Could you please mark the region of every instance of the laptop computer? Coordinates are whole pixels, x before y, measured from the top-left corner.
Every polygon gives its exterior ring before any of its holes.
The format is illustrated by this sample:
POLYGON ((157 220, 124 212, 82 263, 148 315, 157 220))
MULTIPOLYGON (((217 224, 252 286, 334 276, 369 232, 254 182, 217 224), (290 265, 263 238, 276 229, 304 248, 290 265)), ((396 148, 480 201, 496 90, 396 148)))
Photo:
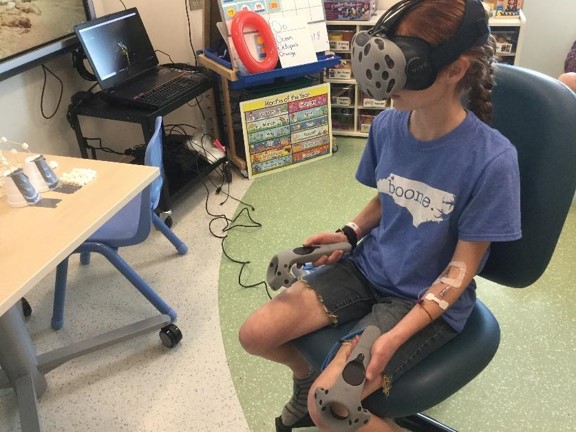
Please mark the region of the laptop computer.
POLYGON ((86 56, 102 90, 101 97, 111 103, 156 110, 185 95, 193 92, 206 81, 207 77, 203 72, 169 67, 160 65, 152 44, 137 9, 132 8, 101 17, 75 26, 74 30, 85 52, 86 56))

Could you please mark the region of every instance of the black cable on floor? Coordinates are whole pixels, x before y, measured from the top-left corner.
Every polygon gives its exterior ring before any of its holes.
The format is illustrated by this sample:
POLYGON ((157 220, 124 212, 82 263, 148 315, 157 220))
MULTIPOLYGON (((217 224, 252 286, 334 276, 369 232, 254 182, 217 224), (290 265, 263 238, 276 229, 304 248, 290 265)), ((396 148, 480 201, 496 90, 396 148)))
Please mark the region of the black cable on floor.
POLYGON ((219 186, 206 176, 201 176, 200 179, 206 190, 205 209, 206 213, 214 219, 210 220, 208 227, 210 234, 215 237, 221 239, 221 247, 223 255, 230 261, 241 266, 238 276, 238 284, 244 288, 252 288, 264 286, 268 298, 272 298, 268 288, 268 284, 263 280, 253 284, 246 284, 242 282, 242 276, 245 269, 252 261, 244 261, 233 257, 226 251, 225 242, 228 237, 228 233, 233 229, 238 228, 261 228, 263 225, 255 220, 250 212, 255 210, 254 206, 239 199, 233 196, 229 192, 230 184, 226 182, 223 169, 220 165, 221 172, 221 179, 222 183, 219 186), (244 206, 232 220, 223 214, 215 214, 211 213, 208 207, 210 194, 210 190, 205 181, 205 177, 216 189, 216 194, 223 193, 226 195, 226 199, 219 204, 223 205, 229 197, 230 198, 237 201, 244 206), (222 235, 216 233, 212 225, 218 221, 223 221, 225 226, 221 229, 222 235), (245 214, 250 222, 249 224, 241 223, 237 223, 240 217, 245 214), (222 190, 225 183, 228 191, 222 190))

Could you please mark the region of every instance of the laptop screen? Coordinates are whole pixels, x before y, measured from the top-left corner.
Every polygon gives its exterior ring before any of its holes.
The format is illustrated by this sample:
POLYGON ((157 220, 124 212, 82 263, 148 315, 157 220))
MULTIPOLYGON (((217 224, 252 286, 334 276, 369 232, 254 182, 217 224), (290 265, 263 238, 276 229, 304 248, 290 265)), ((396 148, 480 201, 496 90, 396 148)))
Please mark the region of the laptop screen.
POLYGON ((146 71, 155 67, 159 62, 137 9, 131 8, 124 11, 104 16, 75 26, 74 30, 83 47, 85 53, 102 89, 108 89, 118 85, 146 71))

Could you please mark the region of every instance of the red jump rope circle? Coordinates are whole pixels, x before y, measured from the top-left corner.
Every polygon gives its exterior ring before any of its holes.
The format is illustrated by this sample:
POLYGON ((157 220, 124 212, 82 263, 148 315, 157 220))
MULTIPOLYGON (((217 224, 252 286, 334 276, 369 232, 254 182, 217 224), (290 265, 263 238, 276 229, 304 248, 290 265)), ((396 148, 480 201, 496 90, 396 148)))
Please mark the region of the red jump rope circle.
POLYGON ((265 72, 274 69, 278 61, 278 52, 276 42, 274 36, 270 27, 263 17, 256 12, 248 11, 240 11, 233 17, 231 25, 231 37, 239 58, 249 73, 256 73, 265 72), (266 57, 260 61, 255 59, 249 51, 248 47, 244 38, 244 29, 248 26, 255 29, 262 36, 266 57))

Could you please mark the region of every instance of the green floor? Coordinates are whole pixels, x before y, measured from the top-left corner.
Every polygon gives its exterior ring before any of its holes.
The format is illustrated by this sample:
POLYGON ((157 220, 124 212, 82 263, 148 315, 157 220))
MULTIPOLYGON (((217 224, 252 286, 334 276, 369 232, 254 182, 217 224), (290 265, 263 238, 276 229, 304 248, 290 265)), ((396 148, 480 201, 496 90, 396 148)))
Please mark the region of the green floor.
MULTIPOLYGON (((573 207, 550 267, 538 283, 524 290, 505 288, 479 279, 478 294, 498 318, 502 331, 501 346, 494 360, 484 372, 456 395, 430 410, 429 414, 461 431, 487 432, 576 431, 576 303, 571 295, 576 276, 576 210, 573 207)), ((225 245, 227 253, 236 260, 249 261, 242 274, 242 284, 249 285, 262 281, 270 258, 279 250, 296 246, 309 235, 322 230, 334 230, 353 217, 375 192, 356 183, 353 177, 365 140, 339 138, 339 150, 333 157, 256 179, 243 199, 255 207, 252 217, 262 224, 262 228, 239 228, 231 231, 225 245)), ((219 303, 226 354, 238 396, 251 430, 255 432, 274 432, 273 420, 291 394, 290 373, 281 366, 244 354, 237 341, 237 330, 247 315, 268 299, 264 286, 243 289, 238 282, 240 265, 223 258, 220 271, 219 303)), ((249 222, 243 213, 237 223, 249 222)))

